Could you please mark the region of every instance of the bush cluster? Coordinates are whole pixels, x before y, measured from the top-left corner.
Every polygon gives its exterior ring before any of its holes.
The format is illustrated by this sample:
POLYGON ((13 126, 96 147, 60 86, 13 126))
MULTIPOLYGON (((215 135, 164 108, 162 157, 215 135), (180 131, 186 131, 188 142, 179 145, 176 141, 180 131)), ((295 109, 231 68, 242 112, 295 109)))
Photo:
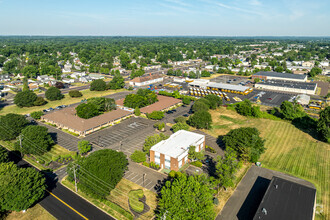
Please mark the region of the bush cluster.
POLYGON ((145 162, 146 160, 146 153, 142 151, 136 150, 131 154, 131 156, 130 157, 132 161, 133 161, 137 163, 145 162))

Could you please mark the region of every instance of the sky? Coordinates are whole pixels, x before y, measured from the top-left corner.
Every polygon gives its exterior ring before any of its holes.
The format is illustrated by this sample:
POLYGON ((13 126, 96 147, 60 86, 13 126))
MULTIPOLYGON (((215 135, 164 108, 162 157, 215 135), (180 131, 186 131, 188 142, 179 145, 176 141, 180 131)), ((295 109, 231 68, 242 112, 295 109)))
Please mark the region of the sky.
POLYGON ((330 0, 325 0, 0 0, 0 35, 47 35, 112 36, 330 36, 330 0))

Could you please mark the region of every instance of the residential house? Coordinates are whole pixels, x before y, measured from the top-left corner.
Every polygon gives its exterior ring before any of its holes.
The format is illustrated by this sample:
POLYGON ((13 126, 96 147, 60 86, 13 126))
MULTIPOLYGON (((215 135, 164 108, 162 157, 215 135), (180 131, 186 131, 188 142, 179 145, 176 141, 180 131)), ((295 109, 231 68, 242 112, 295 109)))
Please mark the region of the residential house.
POLYGON ((84 72, 75 72, 71 74, 70 77, 76 79, 77 79, 81 77, 86 76, 86 73, 84 72))
POLYGON ((302 65, 304 67, 314 67, 314 61, 305 61, 307 62, 303 62, 302 65))
POLYGON ((74 79, 66 78, 62 79, 63 82, 69 84, 73 83, 76 81, 74 79))
POLYGON ((28 85, 30 90, 34 91, 38 89, 39 89, 39 87, 38 83, 34 82, 33 83, 29 83, 28 85))
POLYGON ((102 79, 106 78, 101 74, 93 73, 90 73, 89 76, 90 76, 92 80, 102 79))
POLYGON ((329 61, 322 61, 321 63, 320 61, 320 66, 323 67, 329 67, 329 61))
POLYGON ((189 162, 188 155, 189 149, 191 146, 195 146, 195 152, 199 152, 205 148, 205 135, 199 134, 193 132, 182 130, 180 130, 175 133, 171 135, 168 139, 162 141, 153 146, 150 150, 150 161, 160 165, 161 168, 164 168, 177 171, 184 165, 189 162))
POLYGON ((322 74, 323 75, 330 75, 330 67, 327 67, 323 69, 322 74))
POLYGON ((48 83, 50 81, 50 77, 47 75, 41 75, 37 77, 37 80, 43 83, 48 83))
POLYGON ((23 85, 23 82, 20 80, 16 80, 12 81, 8 84, 14 86, 18 86, 23 85))
POLYGON ((8 74, 0 74, 0 81, 4 81, 9 82, 11 79, 10 75, 8 74))
POLYGON ((64 68, 62 70, 63 73, 67 73, 72 71, 72 64, 68 62, 64 65, 64 68))
POLYGON ((89 76, 83 76, 79 78, 79 81, 83 83, 87 83, 92 81, 92 78, 89 76))

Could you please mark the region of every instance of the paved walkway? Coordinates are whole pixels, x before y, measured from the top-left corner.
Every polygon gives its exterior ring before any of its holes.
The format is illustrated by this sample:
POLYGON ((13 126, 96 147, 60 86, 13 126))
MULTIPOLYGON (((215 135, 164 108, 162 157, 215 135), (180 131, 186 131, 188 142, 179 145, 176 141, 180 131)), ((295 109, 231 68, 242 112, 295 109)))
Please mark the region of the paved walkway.
POLYGON ((273 176, 281 177, 281 178, 314 188, 314 185, 309 182, 305 180, 294 177, 280 172, 267 169, 259 167, 253 165, 248 171, 242 180, 239 184, 234 193, 229 199, 225 205, 221 212, 217 217, 216 220, 248 220, 253 218, 256 211, 264 195, 273 176))

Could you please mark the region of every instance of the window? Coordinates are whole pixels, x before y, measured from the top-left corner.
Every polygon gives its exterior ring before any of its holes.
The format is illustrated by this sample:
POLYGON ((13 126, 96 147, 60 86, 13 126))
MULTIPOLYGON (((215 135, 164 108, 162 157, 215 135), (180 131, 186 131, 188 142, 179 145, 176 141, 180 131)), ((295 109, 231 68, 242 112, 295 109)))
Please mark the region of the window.
POLYGON ((183 160, 179 161, 179 168, 183 167, 182 166, 183 160))
POLYGON ((165 159, 165 163, 166 162, 170 163, 171 161, 169 159, 165 159))
POLYGON ((170 165, 169 165, 165 163, 165 167, 166 169, 170 169, 170 165))
POLYGON ((156 159, 160 160, 160 156, 155 155, 155 159, 156 159))

